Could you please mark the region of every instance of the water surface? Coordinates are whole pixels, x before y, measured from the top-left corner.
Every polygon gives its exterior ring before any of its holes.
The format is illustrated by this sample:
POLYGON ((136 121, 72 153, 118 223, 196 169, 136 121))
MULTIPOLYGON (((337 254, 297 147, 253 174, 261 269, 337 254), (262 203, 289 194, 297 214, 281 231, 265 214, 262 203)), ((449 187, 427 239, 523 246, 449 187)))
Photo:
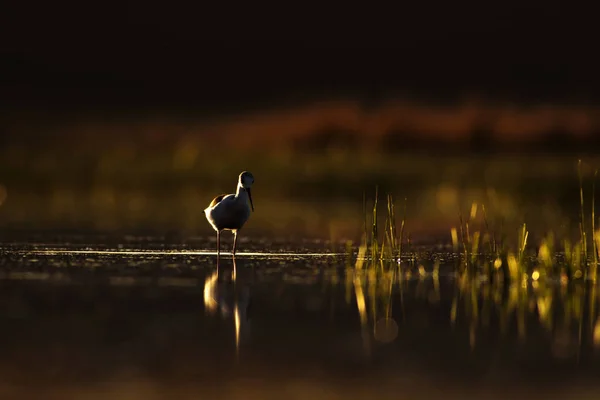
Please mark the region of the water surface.
POLYGON ((465 283, 454 272, 456 259, 443 250, 427 248, 406 256, 398 268, 366 271, 355 270, 355 255, 349 258, 341 245, 312 242, 285 243, 256 238, 244 241, 234 263, 226 246, 217 266, 213 240, 199 238, 192 243, 165 245, 159 238, 143 237, 89 239, 75 236, 33 241, 16 240, 3 244, 0 260, 0 398, 100 398, 157 399, 168 398, 279 399, 283 395, 290 398, 341 399, 397 398, 528 398, 532 397, 595 399, 600 393, 598 382, 600 329, 597 325, 598 300, 590 283, 531 282, 501 289, 480 278, 465 283))

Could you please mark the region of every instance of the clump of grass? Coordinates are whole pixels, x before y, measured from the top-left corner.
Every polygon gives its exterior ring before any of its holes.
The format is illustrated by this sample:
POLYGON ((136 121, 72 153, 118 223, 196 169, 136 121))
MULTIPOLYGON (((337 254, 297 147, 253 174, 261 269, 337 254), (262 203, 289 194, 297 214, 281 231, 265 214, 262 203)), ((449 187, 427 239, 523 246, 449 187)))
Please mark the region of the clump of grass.
MULTIPOLYGON (((591 202, 591 208, 588 204, 584 187, 583 164, 580 159, 576 167, 579 184, 579 238, 573 242, 567 237, 560 240, 564 254, 564 263, 558 268, 555 255, 561 250, 556 248, 556 237, 551 230, 541 240, 537 248, 532 248, 530 241, 530 233, 526 222, 522 222, 512 239, 508 241, 504 231, 504 220, 500 220, 500 232, 496 231, 490 223, 488 211, 484 204, 472 203, 467 219, 460 211, 458 215, 458 225, 450 229, 453 251, 459 255, 457 267, 460 273, 473 276, 481 272, 493 281, 498 276, 504 281, 519 283, 536 272, 536 278, 554 276, 569 280, 585 278, 594 282, 597 278, 597 266, 600 259, 600 229, 596 229, 595 212, 595 180, 597 176, 597 169, 593 175, 591 202), (530 253, 536 253, 537 257, 528 258, 530 253), (585 206, 589 206, 591 212, 587 214, 585 206)), ((397 220, 395 203, 392 194, 386 194, 386 216, 382 218, 379 211, 379 187, 376 187, 371 210, 367 210, 367 197, 363 194, 364 230, 363 239, 359 253, 361 257, 360 267, 365 267, 384 269, 393 265, 402 265, 398 262, 404 254, 406 209, 406 197, 399 232, 396 225, 397 220), (380 230, 379 219, 385 220, 384 229, 380 230)))
MULTIPOLYGON (((462 244, 464 259, 462 260, 466 263, 467 262, 469 258, 467 242, 468 232, 468 224, 464 225, 462 215, 463 214, 459 213, 460 231, 460 239, 462 244)), ((468 264, 467 263, 464 267, 468 269, 468 264)))
POLYGON ((523 223, 521 230, 519 231, 518 248, 518 261, 521 265, 522 262, 523 264, 525 251, 529 234, 526 227, 526 223, 523 223))
MULTIPOLYGON (((579 188, 579 238, 573 241, 568 237, 558 238, 552 230, 548 231, 535 247, 527 223, 523 222, 506 238, 503 219, 500 225, 500 235, 491 224, 485 205, 473 203, 467 218, 458 213, 459 224, 450 230, 453 249, 459 256, 457 287, 450 311, 450 319, 453 324, 464 318, 468 319, 471 348, 475 348, 477 331, 492 326, 489 322, 495 313, 504 334, 515 320, 520 339, 525 338, 527 327, 527 314, 536 309, 541 324, 551 331, 564 321, 566 325, 579 324, 579 340, 587 329, 594 329, 597 303, 596 285, 587 285, 582 290, 580 285, 554 287, 541 278, 552 276, 573 280, 585 277, 593 283, 596 279, 598 261, 600 257, 600 232, 595 223, 595 171, 590 205, 585 195, 583 174, 580 162, 578 166, 579 188), (564 250, 564 263, 557 265, 560 247, 564 250), (558 295, 564 291, 570 292, 568 298, 563 301, 558 295), (555 318, 563 308, 565 318, 555 318), (490 278, 481 280, 478 272, 490 278), (590 213, 586 212, 585 206, 589 207, 590 213)), ((406 199, 399 233, 396 228, 396 212, 393 197, 388 194, 384 230, 379 230, 379 191, 377 187, 372 210, 368 209, 364 198, 365 228, 363 240, 359 250, 353 278, 347 282, 354 286, 366 347, 370 351, 367 328, 371 323, 375 326, 379 317, 392 320, 392 283, 409 276, 410 270, 403 274, 400 268, 390 268, 403 254, 404 231, 406 215, 406 199)), ((436 261, 433 274, 434 290, 439 276, 440 261, 436 261)), ((419 284, 428 276, 423 265, 419 265, 419 284)), ((402 288, 400 284, 400 299, 403 306, 402 288)))
POLYGON ((597 278, 598 262, 599 257, 600 259, 600 229, 594 231, 594 242, 595 246, 594 257, 594 261, 590 269, 589 279, 593 281, 594 282, 596 282, 597 278))
POLYGON ((405 229, 406 211, 406 197, 405 199, 404 210, 400 226, 399 234, 397 228, 394 198, 391 194, 386 194, 386 212, 383 232, 381 232, 379 224, 379 188, 376 186, 372 210, 367 213, 367 203, 365 194, 363 198, 364 230, 363 237, 359 252, 363 257, 369 254, 369 260, 372 266, 377 259, 381 263, 397 262, 402 256, 405 229), (369 213, 371 216, 371 221, 367 221, 369 213))
POLYGON ((528 249, 532 250, 529 241, 530 234, 526 223, 522 223, 513 242, 514 247, 507 246, 503 235, 499 235, 490 226, 485 206, 481 205, 483 221, 479 228, 474 230, 477 204, 472 204, 470 217, 465 220, 459 212, 459 228, 453 227, 450 232, 454 251, 462 256, 459 268, 461 272, 475 273, 478 266, 485 265, 484 273, 492 276, 494 271, 500 270, 504 278, 513 282, 521 280, 529 272, 536 271, 538 280, 540 276, 557 275, 569 280, 584 278, 593 282, 597 279, 597 268, 600 257, 600 229, 596 229, 595 202, 595 180, 597 176, 597 169, 593 175, 591 201, 589 207, 584 188, 583 164, 580 159, 576 167, 579 185, 579 214, 578 218, 579 238, 573 242, 567 237, 561 240, 565 256, 563 265, 557 269, 555 254, 560 249, 555 249, 555 238, 553 232, 547 233, 537 248, 537 258, 532 259, 533 263, 527 258, 528 249), (493 264, 486 262, 491 258, 495 259, 493 264), (541 270, 536 268, 535 261, 541 266, 541 270), (591 208, 588 214, 586 207, 591 208))
POLYGON ((387 194, 387 212, 383 232, 380 231, 379 220, 379 188, 376 187, 372 210, 367 208, 366 194, 363 194, 364 233, 359 247, 354 272, 347 271, 346 288, 346 298, 348 302, 351 296, 351 287, 353 287, 359 313, 365 352, 370 355, 371 348, 368 327, 372 323, 375 335, 378 318, 383 317, 386 325, 391 320, 393 283, 397 281, 397 269, 391 266, 396 266, 401 254, 405 223, 406 204, 399 234, 397 233, 395 207, 392 195, 387 194), (371 214, 372 221, 368 221, 371 214))
POLYGON ((596 282, 597 276, 597 268, 599 259, 600 243, 600 230, 596 230, 595 225, 595 184, 598 172, 597 168, 594 172, 594 175, 592 185, 591 227, 593 238, 592 242, 593 250, 593 262, 588 272, 589 272, 588 278, 593 282, 596 282))
POLYGON ((585 217, 584 200, 583 181, 581 167, 582 162, 580 159, 578 162, 579 192, 580 192, 580 231, 581 239, 583 254, 584 259, 587 260, 587 245, 585 223, 585 217))
POLYGON ((375 191, 375 195, 373 209, 371 236, 371 259, 374 260, 376 259, 379 252, 378 231, 378 220, 377 216, 378 200, 378 186, 376 186, 375 191))
POLYGON ((567 266, 567 275, 569 279, 577 278, 575 279, 583 278, 595 282, 597 278, 597 267, 599 259, 598 248, 598 244, 600 241, 599 233, 596 229, 595 216, 595 182, 597 175, 597 168, 594 172, 592 182, 590 222, 591 231, 586 230, 586 219, 584 187, 583 182, 582 160, 578 160, 577 172, 579 183, 579 190, 580 206, 579 215, 580 219, 579 224, 580 237, 578 242, 572 247, 565 239, 565 258, 567 266), (592 256, 590 260, 588 248, 590 248, 590 236, 591 240, 592 256))
POLYGON ((482 209, 483 219, 485 227, 485 233, 484 242, 486 238, 489 245, 489 250, 490 254, 498 255, 498 247, 496 239, 496 233, 491 230, 488 222, 487 213, 484 205, 482 203, 482 209))
POLYGON ((501 248, 498 243, 497 238, 497 233, 490 228, 485 205, 473 202, 470 209, 469 218, 465 220, 460 211, 458 216, 459 224, 458 228, 452 227, 450 231, 454 252, 460 255, 459 266, 459 272, 474 275, 483 267, 484 273, 490 275, 494 273, 493 261, 501 256, 501 248), (481 219, 478 223, 478 214, 481 214, 481 219))
MULTIPOLYGON (((398 247, 397 242, 396 222, 394 204, 393 199, 391 194, 387 194, 387 214, 386 219, 385 238, 388 244, 387 248, 388 250, 387 254, 388 258, 393 258, 398 247)), ((382 260, 384 254, 383 250, 382 248, 381 256, 382 260)), ((384 243, 385 246, 385 240, 384 243)))

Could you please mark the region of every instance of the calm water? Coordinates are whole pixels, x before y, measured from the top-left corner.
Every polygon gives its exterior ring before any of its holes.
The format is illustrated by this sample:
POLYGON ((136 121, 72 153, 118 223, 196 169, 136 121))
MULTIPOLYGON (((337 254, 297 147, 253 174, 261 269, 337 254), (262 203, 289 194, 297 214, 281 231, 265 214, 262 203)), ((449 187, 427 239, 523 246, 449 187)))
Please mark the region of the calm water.
POLYGON ((244 399, 316 398, 321 399, 476 398, 532 397, 593 399, 600 397, 600 356, 600 324, 597 328, 598 301, 592 286, 586 283, 565 285, 558 282, 531 282, 503 289, 478 278, 466 283, 453 274, 455 259, 440 249, 425 248, 406 258, 398 268, 376 272, 355 271, 355 257, 348 258, 341 246, 316 242, 286 243, 257 238, 243 242, 235 262, 225 253, 217 266, 213 241, 200 238, 189 244, 165 245, 159 237, 56 237, 45 240, 40 236, 4 243, 0 255, 0 398, 121 399, 205 398, 244 399))

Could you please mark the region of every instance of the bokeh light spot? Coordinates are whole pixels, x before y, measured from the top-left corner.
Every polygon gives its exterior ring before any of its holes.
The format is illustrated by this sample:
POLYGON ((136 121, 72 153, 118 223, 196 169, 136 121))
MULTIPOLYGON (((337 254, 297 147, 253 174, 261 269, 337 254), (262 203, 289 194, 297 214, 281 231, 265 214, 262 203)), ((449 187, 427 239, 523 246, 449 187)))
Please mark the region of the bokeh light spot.
POLYGON ((378 320, 374 327, 374 336, 377 341, 384 343, 389 343, 395 340, 398 335, 398 326, 396 322, 393 318, 383 318, 378 320))

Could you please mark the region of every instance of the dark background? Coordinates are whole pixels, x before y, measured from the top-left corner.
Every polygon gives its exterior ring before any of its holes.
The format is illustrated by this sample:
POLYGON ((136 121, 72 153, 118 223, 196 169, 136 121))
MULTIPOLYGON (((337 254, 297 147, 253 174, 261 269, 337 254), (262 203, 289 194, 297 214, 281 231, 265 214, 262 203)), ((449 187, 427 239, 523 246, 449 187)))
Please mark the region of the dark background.
POLYGON ((336 6, 293 3, 267 5, 146 3, 128 1, 117 3, 52 2, 35 4, 10 1, 4 3, 0 14, 1 52, 0 74, 3 106, 9 109, 43 109, 70 110, 103 108, 113 110, 156 109, 176 111, 195 108, 225 110, 269 105, 324 97, 353 96, 369 105, 390 97, 407 96, 438 102, 451 101, 473 92, 492 100, 531 102, 543 100, 566 102, 597 102, 600 96, 593 12, 565 2, 552 1, 506 2, 409 2, 388 6, 340 4, 336 6))
POLYGON ((0 226, 59 229, 69 227, 88 229, 185 229, 192 234, 212 234, 201 210, 217 193, 230 193, 241 170, 250 170, 257 178, 257 205, 268 213, 255 213, 252 226, 269 234, 297 229, 319 236, 351 236, 360 230, 362 192, 373 193, 374 186, 407 199, 413 230, 438 229, 446 234, 456 219, 456 210, 476 202, 496 205, 498 217, 558 226, 563 215, 576 217, 579 197, 576 169, 578 158, 586 158, 586 182, 592 182, 600 140, 600 63, 597 56, 597 13, 571 3, 553 1, 453 2, 404 2, 391 5, 290 3, 264 4, 145 2, 41 2, 3 1, 0 12, 0 226), (498 199, 488 194, 490 188, 498 189, 498 199))

